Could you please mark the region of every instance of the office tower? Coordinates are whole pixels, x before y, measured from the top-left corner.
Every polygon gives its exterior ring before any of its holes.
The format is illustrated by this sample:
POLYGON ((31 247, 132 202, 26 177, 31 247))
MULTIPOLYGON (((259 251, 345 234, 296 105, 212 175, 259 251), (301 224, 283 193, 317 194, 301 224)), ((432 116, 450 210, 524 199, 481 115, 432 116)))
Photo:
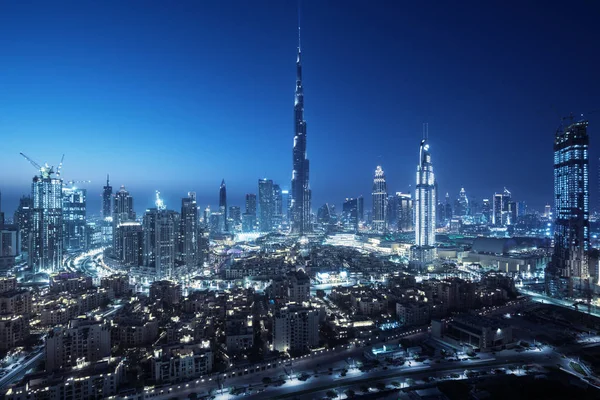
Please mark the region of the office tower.
POLYGON ((62 230, 63 226, 62 217, 62 179, 55 173, 52 168, 42 167, 39 174, 33 178, 32 187, 33 208, 32 215, 31 247, 29 254, 29 264, 35 273, 42 271, 55 271, 60 269, 62 265, 63 241, 62 230))
POLYGON ((110 325, 106 322, 102 322, 92 319, 74 319, 69 322, 67 326, 61 326, 53 328, 49 333, 46 339, 45 354, 46 371, 51 372, 76 366, 83 361, 88 362, 97 361, 105 357, 110 356, 111 346, 111 336, 110 325))
POLYGON ((189 268, 195 268, 198 264, 198 210, 195 192, 189 192, 187 198, 182 198, 181 205, 180 234, 178 259, 189 268))
POLYGON ((136 221, 125 221, 118 224, 116 234, 120 243, 116 246, 120 249, 120 255, 119 260, 121 264, 127 267, 134 268, 140 267, 143 263, 143 233, 142 224, 136 221))
POLYGON ((489 225, 492 221, 492 207, 489 199, 483 199, 481 211, 484 219, 484 223, 489 225))
POLYGON ((85 189, 72 188, 63 188, 63 201, 62 205, 63 217, 63 247, 68 250, 83 249, 87 248, 86 237, 86 198, 87 194, 85 189))
POLYGON ((106 186, 103 187, 102 200, 102 216, 104 219, 112 217, 112 187, 109 182, 109 174, 107 176, 106 186))
POLYGON ((273 223, 275 228, 279 228, 283 222, 283 199, 282 192, 281 188, 279 184, 273 184, 273 211, 274 209, 273 218, 273 223))
POLYGON ((229 231, 228 226, 227 201, 226 186, 223 178, 220 188, 219 193, 219 212, 221 213, 223 221, 222 224, 222 233, 229 231))
POLYGON ((14 223, 17 227, 19 234, 20 252, 29 252, 31 243, 30 242, 31 238, 32 224, 33 200, 30 196, 22 196, 19 201, 19 205, 14 214, 14 223))
POLYGON ((436 202, 434 188, 435 179, 427 139, 422 139, 420 146, 420 152, 419 163, 416 176, 415 204, 415 240, 416 248, 412 258, 421 263, 428 263, 432 261, 435 256, 435 251, 433 246, 435 245, 435 208, 436 202))
POLYGON ((317 222, 320 224, 324 225, 328 225, 331 221, 331 213, 329 204, 326 203, 318 209, 317 216, 317 222))
POLYGON ((175 268, 176 248, 178 236, 180 220, 180 214, 171 210, 167 210, 160 196, 159 192, 157 192, 156 199, 156 208, 147 209, 143 219, 144 244, 144 266, 151 275, 157 280, 174 277, 176 273, 175 268))
POLYGON ((259 230, 262 232, 271 232, 273 228, 274 201, 273 200, 273 181, 269 179, 258 179, 259 193, 259 230))
POLYGON ((230 206, 229 209, 230 231, 234 231, 239 232, 241 223, 242 223, 241 210, 239 206, 230 206))
POLYGON ((567 294, 571 295, 575 287, 588 290, 583 284, 589 285, 589 268, 588 264, 589 234, 589 161, 588 153, 589 139, 587 132, 588 121, 573 122, 566 128, 561 127, 556 133, 554 144, 554 161, 555 227, 554 250, 551 263, 548 269, 548 289, 551 294, 556 294, 567 289, 567 294))
POLYGON ((550 218, 552 214, 551 206, 550 205, 546 205, 544 209, 544 215, 542 215, 546 218, 550 218))
POLYGON ((343 204, 342 213, 342 222, 345 229, 350 230, 354 232, 358 232, 358 225, 359 221, 358 210, 358 199, 354 198, 346 198, 343 204))
POLYGON ((455 203, 455 216, 459 217, 463 217, 469 215, 469 201, 464 188, 461 188, 461 189, 455 203))
POLYGON ((213 235, 220 235, 224 233, 224 215, 220 212, 215 212, 210 214, 209 229, 210 234, 213 235))
POLYGON ((382 232, 386 230, 387 197, 387 186, 384 172, 380 166, 377 166, 374 177, 372 195, 372 216, 373 220, 372 227, 375 231, 382 232))
POLYGON ((283 189, 281 192, 282 194, 282 207, 283 221, 286 225, 287 224, 289 223, 289 219, 291 206, 291 198, 290 194, 288 190, 283 189))
POLYGON ((208 204, 203 213, 203 222, 205 227, 208 228, 210 223, 210 218, 211 214, 210 205, 209 206, 208 204))
POLYGON ((402 232, 412 231, 414 230, 413 215, 413 202, 411 194, 396 192, 397 214, 397 229, 402 232))
POLYGON ((509 204, 511 201, 511 193, 505 187, 503 193, 495 193, 493 203, 492 223, 494 226, 503 227, 510 224, 510 219, 509 204))
POLYGON ((397 229, 398 211, 398 199, 394 193, 394 195, 390 194, 387 198, 387 204, 386 202, 387 207, 386 212, 386 225, 388 230, 393 230, 397 229))
POLYGON ((301 235, 311 231, 311 192, 309 184, 309 161, 306 156, 306 122, 304 119, 304 103, 302 77, 300 36, 300 27, 298 28, 299 38, 296 68, 297 72, 294 109, 294 126, 295 124, 293 147, 293 168, 291 184, 292 199, 291 204, 291 216, 292 232, 301 235))
POLYGON ((357 198, 357 212, 358 224, 363 223, 366 221, 364 207, 364 199, 362 195, 357 198))
POLYGON ((250 232, 254 231, 256 227, 257 211, 257 203, 255 194, 246 194, 245 203, 245 211, 242 217, 242 232, 250 232))
POLYGON ((133 198, 125 188, 123 185, 114 197, 114 202, 112 224, 112 234, 113 256, 118 260, 123 260, 123 247, 122 249, 123 239, 120 235, 123 232, 117 228, 123 223, 134 221, 136 217, 133 206, 133 198))

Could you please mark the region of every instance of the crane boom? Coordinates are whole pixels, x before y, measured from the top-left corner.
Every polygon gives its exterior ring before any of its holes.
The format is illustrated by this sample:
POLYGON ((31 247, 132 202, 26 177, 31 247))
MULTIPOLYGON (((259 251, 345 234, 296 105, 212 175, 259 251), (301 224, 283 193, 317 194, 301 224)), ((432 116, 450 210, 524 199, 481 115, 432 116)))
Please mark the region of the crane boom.
POLYGON ((57 168, 56 175, 58 177, 60 177, 61 169, 63 164, 64 158, 65 155, 63 154, 61 158, 61 160, 57 168))
POLYGON ((41 166, 29 157, 23 153, 21 151, 20 154, 21 155, 31 163, 37 170, 41 170, 42 168, 41 166))

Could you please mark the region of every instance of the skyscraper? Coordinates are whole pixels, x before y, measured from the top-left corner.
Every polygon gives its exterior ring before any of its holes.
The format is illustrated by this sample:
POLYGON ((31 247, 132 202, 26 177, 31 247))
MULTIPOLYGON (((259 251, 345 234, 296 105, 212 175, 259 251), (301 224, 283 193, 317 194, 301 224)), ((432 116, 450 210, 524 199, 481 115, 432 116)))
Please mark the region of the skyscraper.
POLYGON ((179 258, 187 268, 193 268, 197 266, 198 262, 198 210, 195 192, 189 192, 188 197, 182 198, 181 207, 180 232, 179 249, 179 258))
POLYGON ((556 132, 554 144, 554 158, 555 230, 554 251, 547 275, 548 290, 551 294, 564 293, 565 288, 570 296, 576 285, 583 290, 583 283, 590 278, 588 262, 589 238, 589 158, 588 154, 589 138, 587 131, 588 121, 571 123, 566 129, 562 127, 556 132))
POLYGON ((273 181, 267 178, 258 180, 259 198, 259 230, 262 232, 271 232, 273 228, 274 201, 273 200, 273 181))
POLYGON ((414 230, 413 217, 413 202, 411 194, 407 194, 399 192, 396 193, 397 211, 397 225, 398 231, 406 232, 414 230))
POLYGON ((226 187, 224 178, 220 186, 219 195, 219 212, 221 213, 223 220, 222 224, 223 228, 223 232, 228 232, 228 219, 227 198, 226 187))
POLYGON ((346 198, 343 204, 342 211, 342 222, 345 229, 350 230, 354 232, 358 232, 359 215, 358 211, 358 199, 354 198, 346 198))
POLYGON ((462 217, 466 216, 470 214, 469 209, 469 201, 464 188, 461 188, 461 189, 455 203, 455 216, 462 217))
POLYGON ((306 122, 304 119, 304 103, 302 79, 301 51, 300 40, 300 27, 298 28, 299 38, 297 60, 297 74, 295 94, 294 113, 294 124, 295 126, 293 148, 293 168, 291 186, 292 195, 291 206, 291 218, 292 232, 300 235, 311 231, 311 192, 309 184, 309 161, 306 156, 306 122))
POLYGON ((136 217, 133 206, 133 198, 125 188, 123 185, 114 197, 114 202, 112 224, 112 233, 113 256, 118 260, 123 261, 124 257, 123 250, 123 237, 121 236, 124 232, 124 230, 119 228, 121 224, 134 221, 136 217))
POLYGON ((33 202, 31 196, 22 196, 19 201, 19 205, 14 214, 14 223, 17 225, 20 237, 20 252, 29 252, 30 246, 32 227, 32 220, 33 202))
POLYGON ((282 192, 281 188, 279 184, 273 184, 273 209, 274 207, 273 221, 274 227, 279 228, 283 222, 283 199, 282 192))
POLYGON ((379 232, 383 232, 386 230, 387 198, 387 186, 384 172, 380 166, 377 166, 374 177, 372 195, 372 213, 373 223, 372 225, 373 229, 379 232))
POLYGON ((504 188, 504 191, 501 193, 495 193, 493 203, 492 224, 495 226, 502 227, 510 224, 510 215, 509 204, 511 201, 511 192, 504 188))
POLYGON ((104 219, 112 217, 112 187, 109 183, 109 174, 107 176, 106 186, 103 187, 102 200, 102 216, 104 219))
POLYGON ((83 249, 87 247, 86 238, 86 198, 87 194, 85 189, 72 188, 63 188, 63 202, 62 206, 63 214, 63 245, 65 249, 83 249))
POLYGON ((144 246, 144 266, 149 275, 158 280, 173 277, 176 273, 175 269, 176 247, 178 235, 180 214, 171 210, 167 210, 157 191, 156 200, 156 208, 149 208, 144 215, 143 222, 144 246))
POLYGON ((433 246, 435 245, 435 214, 436 208, 435 189, 435 179, 427 139, 422 139, 420 146, 420 152, 419 163, 416 176, 415 204, 415 240, 416 248, 413 254, 413 258, 420 263, 427 263, 432 261, 435 256, 435 251, 433 246))
POLYGON ((31 246, 29 256, 29 264, 36 273, 42 271, 54 271, 59 270, 62 264, 63 242, 62 231, 63 227, 62 216, 62 179, 55 175, 53 169, 45 166, 40 168, 40 174, 33 178, 32 187, 33 208, 32 219, 31 246))
POLYGON ((256 194, 246 194, 245 203, 245 211, 242 217, 242 232, 251 232, 255 230, 256 224, 257 213, 257 209, 256 194))

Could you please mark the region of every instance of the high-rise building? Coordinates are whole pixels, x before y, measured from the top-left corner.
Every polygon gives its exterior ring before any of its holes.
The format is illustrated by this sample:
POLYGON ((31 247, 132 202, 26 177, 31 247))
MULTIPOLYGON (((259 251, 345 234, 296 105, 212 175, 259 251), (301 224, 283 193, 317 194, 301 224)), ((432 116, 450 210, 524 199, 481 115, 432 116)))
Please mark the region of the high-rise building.
POLYGON ((221 213, 223 221, 222 223, 223 227, 223 233, 229 231, 228 226, 228 218, 227 199, 226 186, 223 178, 220 188, 219 193, 219 212, 221 213))
POLYGON ((182 198, 181 207, 180 231, 178 259, 188 268, 195 268, 198 264, 198 210, 195 192, 189 192, 187 198, 182 198))
POLYGON ((572 122, 566 129, 562 127, 556 132, 554 144, 554 162, 555 226, 554 249, 552 260, 547 272, 548 291, 552 294, 564 293, 565 288, 567 294, 572 295, 573 288, 584 289, 590 289, 582 286, 589 283, 590 272, 588 263, 589 237, 589 157, 588 153, 589 139, 587 131, 588 121, 572 122))
POLYGON ((144 266, 149 274, 158 280, 175 276, 175 264, 178 234, 180 226, 180 216, 178 212, 167 210, 157 191, 156 204, 156 208, 147 209, 143 219, 144 244, 144 266))
POLYGON ((112 224, 112 234, 113 256, 118 260, 124 260, 123 249, 123 239, 120 235, 124 231, 117 228, 123 223, 135 221, 136 215, 133 206, 133 198, 123 185, 114 197, 114 202, 112 224))
POLYGON ((22 196, 19 201, 19 205, 14 214, 14 222, 19 232, 20 240, 19 238, 20 248, 20 252, 29 252, 31 241, 32 222, 33 202, 32 197, 28 196, 22 196))
POLYGON ((102 216, 104 219, 112 217, 112 187, 109 182, 109 174, 107 176, 106 186, 103 187, 102 200, 102 216))
POLYGON ((372 225, 373 229, 379 232, 383 232, 386 230, 387 198, 387 186, 384 172, 380 166, 377 166, 374 177, 372 195, 372 216, 373 220, 372 225))
POLYGON ((288 224, 289 222, 291 206, 291 197, 289 191, 289 190, 284 189, 281 191, 282 195, 283 220, 285 224, 288 224))
POLYGON ((86 237, 86 196, 87 194, 85 189, 79 189, 74 187, 68 188, 63 188, 63 201, 62 205, 63 217, 63 245, 65 249, 70 250, 87 248, 86 237))
POLYGON ((358 232, 358 225, 359 221, 358 210, 358 199, 354 198, 346 198, 343 204, 342 211, 342 222, 345 229, 350 230, 354 232, 358 232))
POLYGON ((511 201, 511 192, 504 188, 504 191, 501 193, 495 193, 493 203, 492 223, 494 226, 503 227, 511 224, 510 219, 511 215, 510 214, 509 204, 511 201))
POLYGON ((32 188, 33 207, 32 216, 31 247, 29 254, 29 263, 34 272, 59 270, 62 266, 63 240, 62 231, 63 227, 62 216, 62 180, 58 175, 54 175, 53 169, 45 166, 40 169, 40 175, 33 177, 32 188))
POLYGON ((271 232, 273 228, 274 203, 273 198, 273 181, 267 178, 258 180, 259 214, 259 230, 262 232, 271 232))
POLYGON ((493 215, 492 211, 492 207, 490 203, 489 199, 483 199, 482 206, 481 210, 484 221, 486 224, 490 224, 492 221, 492 215, 493 215))
POLYGON ((411 194, 397 192, 395 198, 396 196, 397 212, 397 229, 402 232, 406 232, 414 230, 413 215, 413 202, 411 194))
POLYGON ((358 223, 364 223, 366 220, 364 208, 364 199, 362 195, 360 195, 357 199, 357 211, 358 223))
POLYGON ((242 232, 250 232, 254 231, 256 227, 257 211, 257 203, 255 194, 246 194, 245 203, 245 211, 242 217, 242 232))
POLYGON ((239 230, 239 225, 240 225, 242 221, 241 216, 241 210, 239 206, 230 206, 229 208, 229 212, 230 228, 232 231, 234 230, 231 225, 232 225, 237 229, 235 230, 239 230))
POLYGON ((281 188, 279 184, 273 184, 273 210, 274 208, 273 221, 274 227, 279 228, 283 222, 283 199, 282 192, 281 188))
POLYGON ((415 241, 416 247, 412 258, 421 263, 428 263, 432 261, 435 256, 435 220, 436 203, 435 194, 435 179, 427 139, 422 139, 420 146, 420 152, 419 163, 416 176, 415 204, 415 241))
POLYGON ((132 268, 136 268, 142 266, 143 262, 143 232, 142 225, 136 221, 125 221, 118 224, 115 233, 119 241, 117 247, 120 251, 119 260, 122 265, 132 268))
POLYGON ((309 349, 318 345, 319 339, 319 323, 318 310, 297 305, 291 302, 290 304, 275 311, 273 318, 273 348, 278 351, 282 352, 295 351, 304 351, 309 349))
POLYGON ((291 204, 291 220, 292 232, 301 235, 311 231, 311 199, 312 195, 309 183, 309 161, 306 155, 306 122, 304 119, 304 103, 302 77, 301 52, 300 39, 300 26, 299 28, 299 38, 297 59, 296 66, 297 73, 294 108, 294 123, 295 127, 294 131, 293 152, 293 168, 291 184, 292 199, 291 204))
POLYGON ((461 188, 457 199, 456 199, 454 211, 455 211, 455 216, 458 217, 463 217, 469 215, 469 201, 464 188, 461 188))

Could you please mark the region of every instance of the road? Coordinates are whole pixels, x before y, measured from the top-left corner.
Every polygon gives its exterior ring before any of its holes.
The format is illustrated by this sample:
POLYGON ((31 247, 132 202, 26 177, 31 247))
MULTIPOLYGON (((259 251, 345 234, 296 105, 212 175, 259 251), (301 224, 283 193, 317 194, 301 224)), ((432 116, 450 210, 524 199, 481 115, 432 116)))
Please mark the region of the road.
POLYGON ((5 376, 0 379, 0 390, 17 381, 24 376, 27 371, 31 369, 36 367, 42 360, 44 356, 44 347, 42 346, 37 350, 29 354, 34 354, 27 360, 8 372, 5 376))
POLYGON ((389 365, 384 371, 383 366, 369 372, 361 372, 357 370, 350 370, 344 378, 338 372, 344 367, 348 369, 347 358, 361 353, 363 348, 344 349, 335 354, 294 362, 293 372, 297 375, 304 373, 311 376, 307 381, 286 378, 286 383, 278 387, 271 385, 265 388, 262 382, 263 377, 269 377, 274 381, 281 377, 286 377, 286 367, 236 378, 230 378, 218 384, 215 379, 194 381, 169 387, 151 389, 152 398, 159 399, 186 398, 190 393, 205 394, 212 389, 219 393, 220 386, 224 387, 223 394, 217 394, 217 400, 237 397, 227 393, 229 388, 246 388, 251 384, 254 391, 265 390, 245 397, 252 399, 269 399, 295 397, 304 398, 308 395, 333 388, 347 388, 355 386, 367 385, 386 380, 408 378, 419 379, 430 376, 440 377, 455 373, 461 374, 468 370, 485 368, 490 369, 512 365, 520 366, 530 364, 553 366, 561 365, 568 369, 568 361, 546 346, 543 351, 534 350, 520 353, 513 350, 506 350, 495 355, 482 356, 489 359, 456 361, 452 362, 444 360, 439 363, 428 364, 416 363, 411 366, 394 367, 389 365), (318 377, 315 377, 315 361, 323 362, 325 366, 318 367, 318 377), (331 376, 327 367, 334 369, 331 376))
MULTIPOLYGON (((570 310, 582 312, 587 314, 587 305, 580 305, 579 309, 577 309, 572 305, 576 302, 573 300, 565 300, 553 298, 540 293, 528 290, 523 288, 517 289, 523 294, 530 296, 531 300, 545 304, 550 304, 570 309, 570 310)), ((600 312, 597 311, 597 307, 593 306, 590 314, 596 317, 600 317, 600 312)))

